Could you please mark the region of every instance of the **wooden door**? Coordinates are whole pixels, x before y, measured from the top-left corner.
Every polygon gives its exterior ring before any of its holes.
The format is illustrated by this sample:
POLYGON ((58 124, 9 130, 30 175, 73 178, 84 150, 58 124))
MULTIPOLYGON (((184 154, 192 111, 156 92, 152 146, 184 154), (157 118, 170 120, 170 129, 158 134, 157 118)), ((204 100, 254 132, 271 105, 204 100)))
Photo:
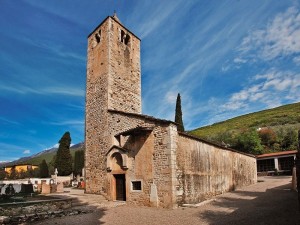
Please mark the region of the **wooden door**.
POLYGON ((119 175, 114 175, 116 182, 115 181, 116 187, 116 200, 125 201, 126 201, 126 195, 125 174, 117 174, 119 175))

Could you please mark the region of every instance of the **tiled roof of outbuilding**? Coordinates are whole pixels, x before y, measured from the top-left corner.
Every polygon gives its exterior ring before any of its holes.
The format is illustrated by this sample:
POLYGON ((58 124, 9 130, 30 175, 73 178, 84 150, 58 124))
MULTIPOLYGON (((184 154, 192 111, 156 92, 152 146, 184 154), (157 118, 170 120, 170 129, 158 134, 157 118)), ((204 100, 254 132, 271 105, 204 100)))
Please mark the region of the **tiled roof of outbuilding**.
POLYGON ((272 153, 268 153, 260 155, 257 156, 258 159, 266 158, 271 157, 282 156, 289 155, 293 155, 297 153, 297 150, 293 150, 289 151, 285 151, 272 153))

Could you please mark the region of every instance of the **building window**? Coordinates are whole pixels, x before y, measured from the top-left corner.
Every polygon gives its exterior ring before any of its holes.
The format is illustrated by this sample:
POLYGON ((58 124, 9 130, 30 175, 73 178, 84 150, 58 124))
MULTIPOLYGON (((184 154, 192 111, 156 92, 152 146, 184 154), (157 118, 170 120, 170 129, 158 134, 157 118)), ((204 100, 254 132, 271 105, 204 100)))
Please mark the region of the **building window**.
POLYGON ((99 30, 95 35, 95 37, 96 43, 100 43, 101 39, 101 30, 99 30))
POLYGON ((257 171, 259 172, 270 171, 274 171, 275 167, 275 164, 274 159, 266 159, 262 160, 258 160, 257 163, 257 171))
POLYGON ((125 44, 125 45, 129 45, 130 41, 130 35, 125 33, 122 29, 121 32, 120 36, 122 36, 120 38, 121 42, 125 44))
POLYGON ((291 171, 294 165, 294 158, 292 155, 291 157, 287 157, 279 158, 278 161, 279 166, 279 170, 284 170, 291 171))
POLYGON ((140 181, 133 181, 130 183, 132 183, 131 187, 132 185, 132 191, 142 191, 142 182, 140 181))

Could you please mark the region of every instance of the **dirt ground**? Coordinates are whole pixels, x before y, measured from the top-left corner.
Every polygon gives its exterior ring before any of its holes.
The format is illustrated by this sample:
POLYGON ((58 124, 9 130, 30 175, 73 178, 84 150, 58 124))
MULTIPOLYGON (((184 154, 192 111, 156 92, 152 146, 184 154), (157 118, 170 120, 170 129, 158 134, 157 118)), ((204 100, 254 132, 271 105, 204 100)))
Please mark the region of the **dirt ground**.
MULTIPOLYGON (((113 225, 117 224, 124 225, 134 224, 139 225, 150 225, 154 224, 167 225, 209 224, 232 225, 230 224, 247 225, 253 225, 278 224, 283 225, 296 224, 300 224, 300 213, 297 200, 297 192, 291 190, 291 176, 282 176, 278 177, 266 177, 260 178, 258 183, 235 191, 218 196, 213 201, 196 208, 180 208, 172 210, 166 209, 143 207, 138 207, 126 205, 115 205, 110 202, 97 203, 95 198, 90 198, 90 204, 79 207, 94 211, 92 213, 79 215, 69 216, 41 221, 34 223, 43 225, 64 224, 80 225, 87 224, 98 224, 113 225)), ((83 199, 89 199, 82 194, 76 193, 83 199)))

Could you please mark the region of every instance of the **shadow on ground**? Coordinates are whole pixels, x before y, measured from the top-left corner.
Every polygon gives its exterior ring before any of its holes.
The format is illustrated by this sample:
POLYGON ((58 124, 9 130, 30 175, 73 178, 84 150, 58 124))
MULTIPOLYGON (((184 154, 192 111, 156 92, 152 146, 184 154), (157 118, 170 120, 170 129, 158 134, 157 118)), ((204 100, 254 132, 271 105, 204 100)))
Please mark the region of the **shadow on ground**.
POLYGON ((214 207, 214 211, 208 209, 200 214, 199 215, 200 219, 206 221, 210 224, 237 224, 241 225, 266 224, 278 224, 282 225, 291 224, 300 224, 300 213, 297 198, 297 192, 290 189, 291 185, 288 184, 269 189, 264 192, 234 191, 230 197, 219 197, 216 201, 211 203, 214 207))
POLYGON ((105 224, 101 220, 107 210, 104 203, 99 200, 99 202, 97 202, 99 196, 95 195, 92 203, 87 199, 91 196, 82 194, 77 195, 77 194, 70 195, 70 194, 52 195, 53 196, 62 198, 67 199, 72 198, 72 208, 64 210, 65 212, 63 216, 55 217, 51 217, 38 221, 25 223, 25 224, 46 225, 51 225, 55 224, 64 225, 78 225, 91 224, 96 225, 105 224))

